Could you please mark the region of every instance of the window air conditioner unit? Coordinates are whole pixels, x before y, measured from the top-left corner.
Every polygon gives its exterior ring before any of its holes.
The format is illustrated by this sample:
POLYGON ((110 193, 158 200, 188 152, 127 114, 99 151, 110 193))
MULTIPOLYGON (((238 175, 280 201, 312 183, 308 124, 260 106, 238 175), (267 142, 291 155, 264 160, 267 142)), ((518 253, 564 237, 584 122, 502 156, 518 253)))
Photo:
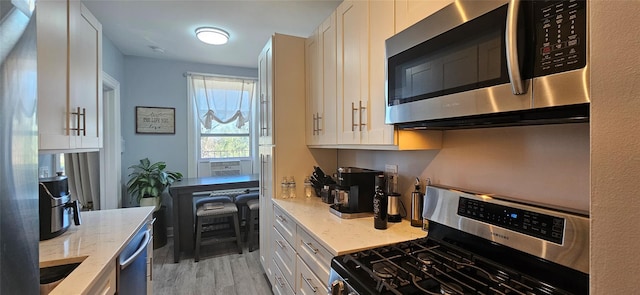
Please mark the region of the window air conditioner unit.
POLYGON ((213 176, 228 176, 235 175, 248 174, 252 173, 251 160, 234 160, 232 161, 222 161, 200 162, 198 166, 198 174, 200 177, 213 176))

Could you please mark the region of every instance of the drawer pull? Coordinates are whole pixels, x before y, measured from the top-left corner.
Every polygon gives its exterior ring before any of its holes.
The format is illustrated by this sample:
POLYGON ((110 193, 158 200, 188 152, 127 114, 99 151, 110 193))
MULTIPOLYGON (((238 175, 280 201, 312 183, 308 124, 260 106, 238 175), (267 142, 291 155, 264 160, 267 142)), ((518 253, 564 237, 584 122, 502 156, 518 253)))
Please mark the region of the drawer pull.
POLYGON ((276 276, 276 279, 279 285, 280 285, 283 289, 285 285, 283 281, 282 277, 276 276))
POLYGON ((318 288, 312 284, 311 279, 305 278, 302 274, 301 276, 302 278, 306 283, 313 291, 315 293, 317 293, 317 290, 318 288))
POLYGON ((319 250, 316 248, 314 248, 312 243, 301 241, 314 253, 312 254, 317 254, 319 250))
POLYGON ((286 222, 286 219, 281 215, 277 215, 278 219, 282 222, 286 222))
POLYGON ((284 245, 281 241, 277 240, 276 241, 276 242, 278 245, 279 246, 283 249, 286 247, 284 245))

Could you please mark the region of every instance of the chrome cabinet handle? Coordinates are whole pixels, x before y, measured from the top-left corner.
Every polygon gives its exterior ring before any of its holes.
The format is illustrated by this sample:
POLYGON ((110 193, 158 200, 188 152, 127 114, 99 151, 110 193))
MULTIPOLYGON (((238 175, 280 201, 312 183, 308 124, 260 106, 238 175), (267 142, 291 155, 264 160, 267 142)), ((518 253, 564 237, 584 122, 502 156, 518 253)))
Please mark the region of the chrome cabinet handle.
POLYGON ((282 222, 286 222, 286 219, 281 215, 277 215, 276 217, 282 222))
POLYGON ((311 279, 305 278, 304 275, 301 274, 302 279, 306 282, 307 285, 311 288, 314 293, 317 293, 317 290, 318 288, 312 284, 311 279))
POLYGON ((278 283, 281 287, 284 287, 285 286, 283 281, 282 278, 283 277, 280 277, 276 276, 276 279, 278 283))
POLYGON ((78 136, 82 135, 80 134, 81 130, 83 132, 83 136, 86 136, 86 108, 82 108, 82 112, 80 107, 77 107, 76 111, 71 113, 72 115, 76 115, 76 124, 77 128, 70 128, 70 130, 76 131, 76 135, 78 136), (82 126, 84 127, 81 127, 81 116, 82 118, 82 126))
POLYGON ((313 254, 317 254, 319 250, 318 249, 313 247, 313 244, 309 242, 305 242, 301 240, 305 246, 306 245, 313 253, 313 254))
POLYGON ((518 95, 526 93, 525 85, 520 74, 520 68, 518 56, 517 35, 518 16, 520 1, 518 0, 510 0, 508 8, 508 12, 506 24, 505 37, 505 48, 507 63, 508 74, 511 82, 512 90, 513 94, 518 95))
POLYGON ((150 272, 149 280, 152 281, 153 281, 153 257, 150 257, 150 261, 149 274, 150 272))
POLYGON ((321 124, 320 126, 320 121, 322 118, 318 112, 316 115, 316 130, 318 135, 320 135, 320 132, 324 129, 320 128, 321 124))
POLYGON ((352 102, 351 115, 352 125, 351 127, 352 131, 355 131, 355 127, 359 126, 357 125, 359 124, 355 123, 354 112, 358 111, 358 108, 355 108, 355 104, 356 103, 352 102))
POLYGON ((279 240, 276 240, 276 242, 280 248, 285 249, 285 245, 279 240))
POLYGON ((360 110, 359 115, 360 131, 362 131, 362 127, 367 125, 365 124, 367 123, 363 123, 362 118, 362 112, 366 110, 366 107, 362 105, 362 100, 360 100, 359 103, 359 108, 360 110))
POLYGON ((312 127, 313 131, 312 134, 315 135, 316 135, 317 130, 316 127, 317 118, 316 117, 316 113, 314 113, 313 116, 312 126, 314 127, 312 127))

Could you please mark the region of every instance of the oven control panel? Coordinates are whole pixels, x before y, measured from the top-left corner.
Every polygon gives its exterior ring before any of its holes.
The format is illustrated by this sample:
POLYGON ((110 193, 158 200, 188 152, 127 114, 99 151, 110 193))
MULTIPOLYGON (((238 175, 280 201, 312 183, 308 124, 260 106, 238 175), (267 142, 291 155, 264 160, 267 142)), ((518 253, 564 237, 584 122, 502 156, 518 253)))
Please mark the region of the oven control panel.
POLYGON ((564 233, 565 219, 545 214, 482 201, 468 198, 460 196, 458 206, 458 215, 484 222, 518 232, 546 240, 558 244, 562 244, 564 233))

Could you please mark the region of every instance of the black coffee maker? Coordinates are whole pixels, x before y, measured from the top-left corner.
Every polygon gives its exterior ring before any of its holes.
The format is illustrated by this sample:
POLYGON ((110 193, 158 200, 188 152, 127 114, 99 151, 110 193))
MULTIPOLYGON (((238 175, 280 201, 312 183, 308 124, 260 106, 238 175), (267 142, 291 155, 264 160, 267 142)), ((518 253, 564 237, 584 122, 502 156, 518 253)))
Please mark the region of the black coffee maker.
POLYGON ((331 208, 341 213, 356 213, 373 212, 373 199, 375 188, 375 180, 377 175, 384 174, 382 171, 353 167, 342 167, 337 169, 337 184, 335 188, 334 199, 334 203, 331 208))
POLYGON ((66 176, 58 175, 53 177, 39 178, 39 207, 40 229, 40 241, 53 238, 62 234, 70 227, 70 216, 72 210, 75 225, 81 225, 79 205, 77 200, 71 201, 68 188, 68 180, 66 176))

